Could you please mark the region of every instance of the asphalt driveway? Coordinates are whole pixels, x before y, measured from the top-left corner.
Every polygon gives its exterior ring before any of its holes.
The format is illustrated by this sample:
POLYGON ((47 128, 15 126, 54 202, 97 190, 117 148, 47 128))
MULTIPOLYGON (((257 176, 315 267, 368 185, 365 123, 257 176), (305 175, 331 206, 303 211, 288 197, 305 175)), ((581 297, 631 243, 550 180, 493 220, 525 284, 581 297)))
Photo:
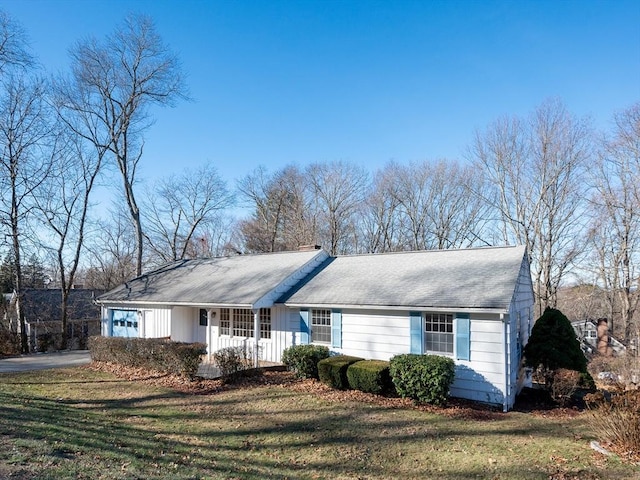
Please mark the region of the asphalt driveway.
POLYGON ((91 362, 90 353, 86 350, 75 350, 73 351, 67 351, 48 353, 40 353, 24 355, 17 357, 13 357, 0 359, 0 374, 5 373, 23 372, 37 370, 72 367, 87 364, 91 362))

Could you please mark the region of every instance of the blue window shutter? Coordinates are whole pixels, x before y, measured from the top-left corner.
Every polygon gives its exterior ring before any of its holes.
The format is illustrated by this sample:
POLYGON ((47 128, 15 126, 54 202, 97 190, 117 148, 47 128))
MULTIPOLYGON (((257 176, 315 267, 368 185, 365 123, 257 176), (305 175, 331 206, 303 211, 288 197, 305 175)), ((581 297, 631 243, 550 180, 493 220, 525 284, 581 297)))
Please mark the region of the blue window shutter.
POLYGON ((331 345, 335 348, 342 348, 342 315, 341 310, 332 310, 331 319, 331 328, 332 340, 331 345))
POLYGON ((419 312, 410 312, 410 353, 417 354, 423 354, 423 345, 422 322, 422 314, 419 312))
POLYGON ((300 344, 308 344, 310 340, 309 316, 308 309, 300 309, 300 344))
POLYGON ((470 360, 470 318, 469 314, 457 313, 456 316, 456 358, 460 360, 470 360))

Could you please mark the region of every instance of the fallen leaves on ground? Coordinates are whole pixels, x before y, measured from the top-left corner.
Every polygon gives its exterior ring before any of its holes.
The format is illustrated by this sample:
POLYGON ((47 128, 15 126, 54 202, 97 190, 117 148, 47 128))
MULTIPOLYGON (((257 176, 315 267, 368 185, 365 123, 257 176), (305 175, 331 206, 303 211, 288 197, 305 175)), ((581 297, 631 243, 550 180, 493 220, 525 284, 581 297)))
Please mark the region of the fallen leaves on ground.
POLYGON ((130 367, 104 362, 93 362, 84 368, 110 373, 124 379, 172 389, 185 393, 198 394, 210 394, 228 390, 269 385, 281 385, 298 392, 312 394, 331 402, 355 402, 366 403, 389 408, 412 408, 424 411, 446 415, 451 417, 478 420, 498 420, 503 417, 503 413, 494 407, 460 399, 450 399, 447 405, 443 407, 428 405, 417 405, 409 399, 371 394, 354 390, 336 390, 314 379, 298 379, 292 372, 284 371, 271 371, 267 369, 260 374, 243 376, 231 384, 218 379, 213 380, 197 378, 193 380, 178 376, 152 371, 142 368, 130 367))

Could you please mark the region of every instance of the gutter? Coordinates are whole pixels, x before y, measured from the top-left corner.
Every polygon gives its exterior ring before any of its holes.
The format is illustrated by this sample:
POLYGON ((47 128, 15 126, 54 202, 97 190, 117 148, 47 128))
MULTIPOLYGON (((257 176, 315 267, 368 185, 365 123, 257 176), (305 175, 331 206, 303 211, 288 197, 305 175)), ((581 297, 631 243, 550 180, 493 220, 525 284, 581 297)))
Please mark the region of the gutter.
POLYGON ((332 308, 341 309, 363 309, 385 311, 393 310, 394 311, 414 311, 418 310, 423 311, 452 313, 450 312, 471 313, 500 314, 501 318, 504 314, 508 313, 508 309, 500 308, 485 308, 463 307, 450 306, 442 307, 437 307, 425 305, 378 305, 356 304, 324 303, 295 303, 285 302, 280 304, 290 308, 317 308, 328 309, 332 308))
POLYGON ((509 333, 508 332, 509 326, 505 319, 504 314, 500 314, 500 319, 503 323, 503 333, 504 363, 505 370, 504 385, 503 412, 508 412, 508 407, 509 397, 510 371, 509 358, 510 356, 508 340, 509 333))
POLYGON ((107 307, 108 308, 121 306, 126 307, 133 307, 141 305, 152 307, 164 308, 181 307, 206 308, 238 308, 253 309, 254 304, 250 303, 246 304, 242 303, 222 304, 218 303, 209 303, 179 302, 130 301, 110 300, 96 300, 96 304, 107 307))

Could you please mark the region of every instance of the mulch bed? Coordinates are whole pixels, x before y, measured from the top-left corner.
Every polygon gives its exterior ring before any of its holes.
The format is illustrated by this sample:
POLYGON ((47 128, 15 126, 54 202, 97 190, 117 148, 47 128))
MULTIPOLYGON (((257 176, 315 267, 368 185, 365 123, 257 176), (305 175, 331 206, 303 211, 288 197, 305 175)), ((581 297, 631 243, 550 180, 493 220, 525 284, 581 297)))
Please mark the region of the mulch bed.
POLYGON ((198 378, 191 380, 179 376, 150 371, 142 368, 125 367, 121 365, 95 361, 83 368, 111 373, 120 378, 138 381, 152 385, 159 386, 190 394, 209 394, 241 388, 250 388, 268 385, 280 385, 295 391, 314 394, 328 401, 341 402, 358 402, 371 404, 387 408, 410 408, 444 415, 454 418, 465 418, 473 420, 499 420, 505 417, 501 408, 461 399, 450 398, 446 406, 440 407, 429 405, 416 405, 409 399, 371 394, 353 390, 336 390, 314 379, 298 379, 292 372, 266 369, 256 374, 243 376, 232 383, 226 383, 220 379, 211 380, 198 378))

